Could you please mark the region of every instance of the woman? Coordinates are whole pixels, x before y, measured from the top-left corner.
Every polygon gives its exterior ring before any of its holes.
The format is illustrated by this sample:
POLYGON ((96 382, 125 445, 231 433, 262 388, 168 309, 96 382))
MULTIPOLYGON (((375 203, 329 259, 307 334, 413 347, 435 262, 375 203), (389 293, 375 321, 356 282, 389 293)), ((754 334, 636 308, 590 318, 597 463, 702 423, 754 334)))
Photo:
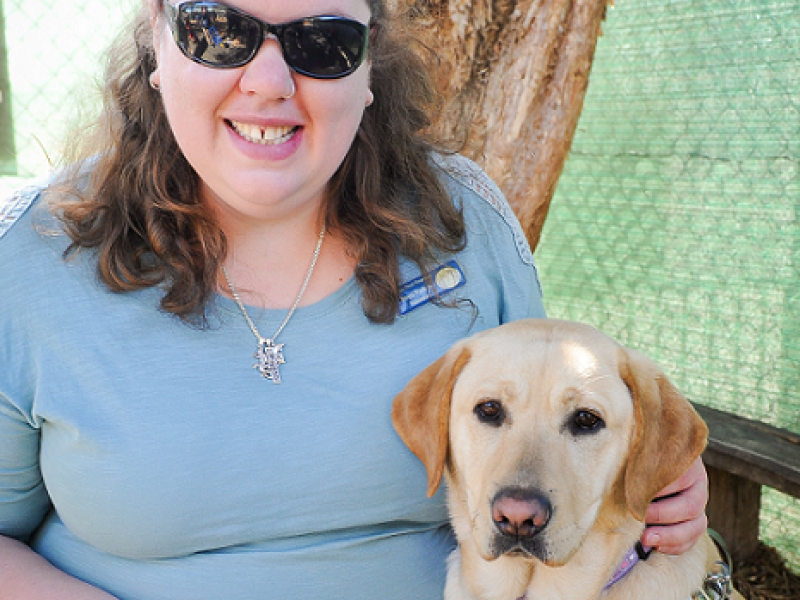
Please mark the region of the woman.
MULTIPOLYGON (((147 3, 135 26, 134 43, 116 49, 107 77, 105 117, 84 156, 52 182, 17 193, 0 213, 0 561, 0 598, 102 599, 440 598, 446 557, 452 547, 442 498, 425 499, 425 474, 391 429, 390 401, 408 380, 462 336, 518 318, 544 315, 532 256, 516 221, 496 188, 470 162, 434 153, 422 136, 433 91, 403 32, 379 0, 237 0, 234 7, 215 2, 147 3)), ((652 523, 643 542, 676 553, 692 543, 705 526, 706 475, 699 461, 647 514, 652 523)))

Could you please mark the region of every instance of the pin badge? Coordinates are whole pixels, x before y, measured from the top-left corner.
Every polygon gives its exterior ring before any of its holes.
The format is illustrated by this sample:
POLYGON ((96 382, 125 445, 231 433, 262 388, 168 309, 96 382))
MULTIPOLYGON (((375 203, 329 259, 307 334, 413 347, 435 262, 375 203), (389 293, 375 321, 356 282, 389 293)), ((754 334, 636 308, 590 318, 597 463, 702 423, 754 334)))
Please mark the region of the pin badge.
POLYGON ((452 260, 437 267, 429 272, 432 283, 431 287, 426 284, 423 277, 418 277, 405 283, 401 287, 400 314, 403 315, 430 301, 464 285, 466 281, 464 274, 457 262, 452 260))

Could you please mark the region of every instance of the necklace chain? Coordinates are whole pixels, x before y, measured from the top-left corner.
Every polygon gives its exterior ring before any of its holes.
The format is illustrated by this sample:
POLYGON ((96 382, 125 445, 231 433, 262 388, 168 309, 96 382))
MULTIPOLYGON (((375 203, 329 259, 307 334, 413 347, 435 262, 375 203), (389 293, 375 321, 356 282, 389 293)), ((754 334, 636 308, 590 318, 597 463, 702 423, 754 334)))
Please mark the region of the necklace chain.
POLYGON ((307 288, 319 256, 326 231, 325 223, 323 223, 310 264, 298 294, 283 320, 271 338, 264 338, 249 315, 224 266, 221 266, 223 276, 234 300, 242 314, 249 328, 258 341, 258 345, 254 356, 258 361, 252 366, 259 370, 263 377, 272 380, 274 384, 281 383, 279 365, 286 363, 281 350, 285 344, 275 344, 275 340, 285 327, 293 315, 301 300, 307 288))

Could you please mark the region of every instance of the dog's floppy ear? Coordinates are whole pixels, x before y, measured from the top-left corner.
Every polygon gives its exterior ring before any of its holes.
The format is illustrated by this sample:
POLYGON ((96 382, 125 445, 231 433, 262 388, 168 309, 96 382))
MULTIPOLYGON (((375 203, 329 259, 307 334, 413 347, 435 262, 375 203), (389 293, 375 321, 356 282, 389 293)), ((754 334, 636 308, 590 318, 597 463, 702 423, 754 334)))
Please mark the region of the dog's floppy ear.
POLYGON ((648 506, 656 494, 684 474, 705 448, 708 433, 707 426, 691 405, 653 361, 636 351, 624 349, 620 351, 620 374, 630 391, 633 398, 635 419, 635 431, 626 467, 624 479, 626 501, 629 509, 638 520, 643 521, 648 506))
POLYGON ((461 346, 456 346, 412 379, 394 400, 392 418, 394 426, 403 441, 422 462, 426 469, 428 481, 427 495, 432 496, 436 491, 440 483, 447 458, 449 433, 450 405, 451 394, 457 377, 471 356, 469 350, 461 346))

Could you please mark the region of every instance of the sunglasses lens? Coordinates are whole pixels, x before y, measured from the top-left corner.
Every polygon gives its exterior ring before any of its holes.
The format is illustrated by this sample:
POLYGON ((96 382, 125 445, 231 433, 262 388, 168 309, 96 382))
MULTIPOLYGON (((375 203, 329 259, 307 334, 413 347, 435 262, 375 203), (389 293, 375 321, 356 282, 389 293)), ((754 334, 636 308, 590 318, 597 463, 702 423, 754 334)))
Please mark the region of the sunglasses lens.
POLYGON ((175 41, 186 56, 208 66, 223 68, 239 67, 253 59, 261 44, 266 30, 277 33, 286 63, 297 72, 315 78, 336 78, 343 77, 355 71, 365 58, 367 27, 359 22, 340 17, 314 17, 280 25, 271 26, 223 4, 208 1, 182 3, 176 7, 166 4, 175 41))
POLYGON ((346 76, 358 68, 364 58, 366 27, 360 23, 346 19, 318 17, 296 22, 286 25, 283 31, 282 44, 285 59, 292 68, 303 74, 319 78, 336 78, 346 76))
POLYGON ((185 54, 198 62, 217 67, 234 67, 243 65, 252 59, 261 42, 261 30, 257 21, 232 11, 228 7, 210 2, 180 4, 178 16, 173 28, 176 41, 185 54))

